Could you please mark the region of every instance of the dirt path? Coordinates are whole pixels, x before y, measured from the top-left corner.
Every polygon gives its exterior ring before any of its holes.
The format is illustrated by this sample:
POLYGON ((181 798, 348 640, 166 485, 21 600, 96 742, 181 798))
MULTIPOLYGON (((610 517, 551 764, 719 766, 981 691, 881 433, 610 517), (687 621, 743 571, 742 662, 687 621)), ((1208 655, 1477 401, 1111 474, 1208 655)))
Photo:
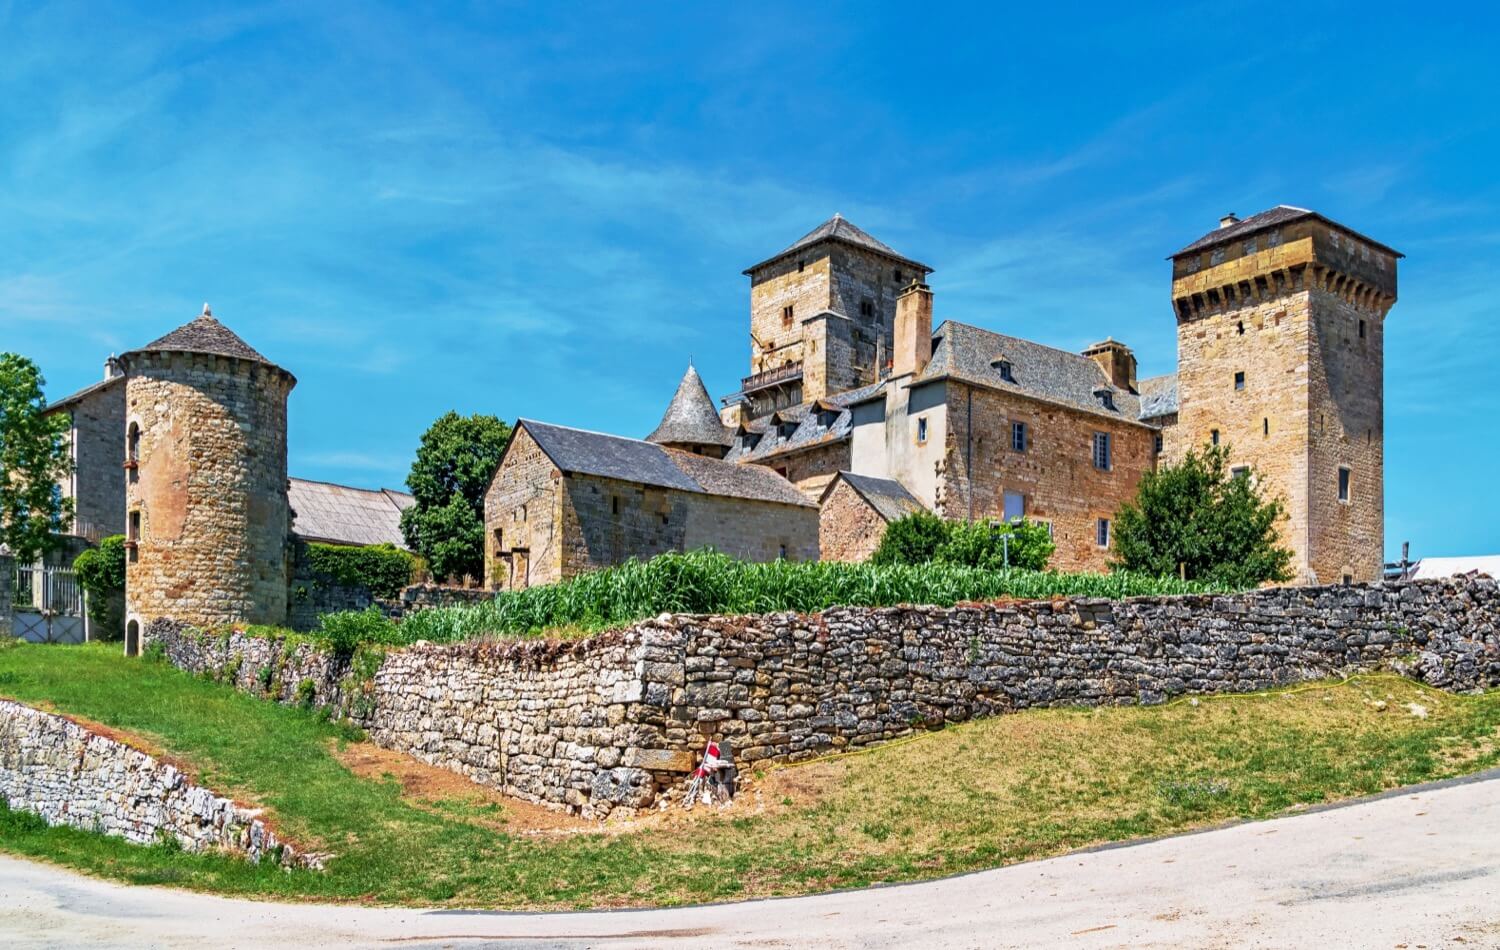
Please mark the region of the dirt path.
POLYGON ((1500 771, 1473 780, 1423 787, 1351 805, 1132 846, 1093 851, 935 882, 812 897, 656 911, 538 915, 279 905, 217 898, 163 889, 126 887, 0 856, 0 944, 9 947, 223 947, 608 948, 663 947, 761 948, 1230 947, 1500 947, 1500 771))

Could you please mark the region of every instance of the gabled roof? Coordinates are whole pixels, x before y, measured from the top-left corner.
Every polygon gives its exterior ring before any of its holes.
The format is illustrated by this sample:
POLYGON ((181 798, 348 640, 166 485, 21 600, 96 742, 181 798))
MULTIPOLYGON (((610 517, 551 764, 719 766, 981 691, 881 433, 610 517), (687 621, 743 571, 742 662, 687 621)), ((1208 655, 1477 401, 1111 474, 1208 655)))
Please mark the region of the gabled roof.
POLYGON ((689 492, 735 497, 802 506, 813 504, 793 484, 765 467, 745 466, 668 448, 646 441, 521 419, 516 428, 525 430, 560 471, 569 474, 590 475, 689 492))
POLYGON ((288 501, 293 512, 293 533, 306 540, 359 546, 386 543, 405 548, 405 542, 399 524, 401 512, 414 503, 414 498, 407 493, 389 489, 365 489, 293 477, 289 479, 288 501))
POLYGON ((41 411, 43 415, 71 408, 85 401, 91 397, 124 382, 124 375, 118 375, 96 382, 60 399, 50 403, 41 411))
POLYGON ((926 273, 932 273, 932 268, 903 255, 835 213, 835 215, 780 252, 746 269, 743 273, 749 275, 763 267, 824 241, 836 241, 861 249, 874 252, 890 259, 907 264, 926 273))
POLYGON ((170 352, 197 353, 235 358, 263 364, 286 372, 247 344, 244 340, 213 317, 206 303, 203 314, 147 345, 123 355, 122 359, 144 352, 170 352))
POLYGON ((737 439, 726 456, 727 460, 737 462, 754 462, 848 440, 852 430, 851 406, 865 397, 880 390, 884 383, 877 383, 830 396, 816 403, 784 408, 765 418, 741 422, 738 429, 761 436, 752 447, 737 439), (792 430, 783 434, 780 426, 767 424, 778 420, 792 430))
POLYGON ((1174 254, 1172 258, 1200 251, 1247 236, 1261 230, 1309 218, 1318 220, 1399 258, 1404 256, 1400 252, 1340 224, 1312 210, 1286 205, 1279 206, 1256 214, 1232 224, 1214 229, 1174 254))
POLYGON ((825 501, 841 479, 860 495, 884 521, 888 523, 917 512, 927 511, 926 507, 899 482, 895 480, 841 471, 824 491, 819 503, 825 501))
POLYGON ((705 385, 694 367, 690 364, 657 428, 647 437, 647 441, 660 444, 678 444, 728 446, 733 438, 732 433, 722 422, 705 385))
POLYGON ((1082 355, 952 321, 945 321, 934 333, 937 344, 928 365, 912 380, 916 384, 946 377, 1003 391, 1010 391, 1082 411, 1139 424, 1140 402, 1136 393, 1113 386, 1097 363, 1082 355), (1011 364, 1012 381, 1004 380, 994 363, 1002 356, 1011 364), (1101 390, 1111 393, 1116 410, 1104 409, 1096 393, 1101 390))

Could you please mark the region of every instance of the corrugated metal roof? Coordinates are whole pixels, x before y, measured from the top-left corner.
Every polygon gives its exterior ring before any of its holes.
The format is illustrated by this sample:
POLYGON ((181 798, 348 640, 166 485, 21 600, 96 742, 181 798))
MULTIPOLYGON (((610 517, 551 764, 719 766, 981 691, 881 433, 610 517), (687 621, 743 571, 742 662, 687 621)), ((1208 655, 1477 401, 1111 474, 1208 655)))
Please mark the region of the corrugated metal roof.
POLYGON ((354 545, 389 543, 404 548, 405 544, 399 525, 401 511, 415 503, 410 494, 390 489, 365 489, 290 477, 288 499, 293 512, 293 533, 307 540, 354 545))

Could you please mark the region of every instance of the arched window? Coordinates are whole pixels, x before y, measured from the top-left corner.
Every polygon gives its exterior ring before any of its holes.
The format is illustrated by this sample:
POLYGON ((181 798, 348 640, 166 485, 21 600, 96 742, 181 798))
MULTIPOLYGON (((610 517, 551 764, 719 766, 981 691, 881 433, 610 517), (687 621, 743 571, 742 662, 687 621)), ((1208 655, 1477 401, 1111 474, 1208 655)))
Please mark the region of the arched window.
POLYGON ((140 427, 138 422, 131 421, 127 430, 127 454, 125 462, 125 467, 128 473, 129 481, 134 482, 137 478, 137 471, 139 463, 140 447, 140 427))

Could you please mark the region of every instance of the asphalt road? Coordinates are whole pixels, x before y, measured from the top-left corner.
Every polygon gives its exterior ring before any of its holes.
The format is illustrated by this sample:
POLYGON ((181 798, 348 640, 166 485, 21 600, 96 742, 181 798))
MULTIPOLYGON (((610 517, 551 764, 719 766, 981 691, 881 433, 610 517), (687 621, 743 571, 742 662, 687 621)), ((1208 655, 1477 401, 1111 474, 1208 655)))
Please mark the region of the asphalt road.
POLYGON ((357 947, 452 948, 791 948, 1208 947, 1500 947, 1500 771, 1476 781, 1424 787, 1361 803, 1130 846, 1105 849, 932 882, 810 897, 668 910, 567 914, 453 912, 258 903, 156 888, 131 888, 0 856, 0 946, 15 948, 194 947, 271 948, 357 947))

